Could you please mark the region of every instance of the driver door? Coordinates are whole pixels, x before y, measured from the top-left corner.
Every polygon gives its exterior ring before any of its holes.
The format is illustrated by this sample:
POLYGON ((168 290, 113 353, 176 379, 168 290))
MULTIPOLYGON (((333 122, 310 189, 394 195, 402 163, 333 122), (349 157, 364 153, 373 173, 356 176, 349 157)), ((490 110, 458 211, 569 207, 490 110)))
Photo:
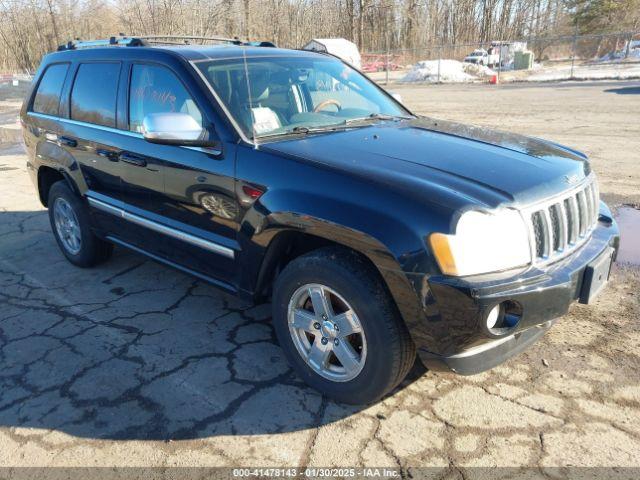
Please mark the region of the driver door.
POLYGON ((234 188, 234 171, 235 147, 226 145, 223 151, 206 148, 153 144, 141 137, 144 117, 150 114, 181 112, 188 114, 201 126, 205 126, 202 110, 176 72, 163 65, 147 63, 133 63, 131 67, 128 101, 128 122, 131 139, 124 161, 122 177, 123 200, 135 212, 151 222, 143 226, 134 225, 137 237, 133 241, 144 246, 153 246, 155 253, 194 272, 225 283, 233 280, 237 230, 237 203, 234 188))

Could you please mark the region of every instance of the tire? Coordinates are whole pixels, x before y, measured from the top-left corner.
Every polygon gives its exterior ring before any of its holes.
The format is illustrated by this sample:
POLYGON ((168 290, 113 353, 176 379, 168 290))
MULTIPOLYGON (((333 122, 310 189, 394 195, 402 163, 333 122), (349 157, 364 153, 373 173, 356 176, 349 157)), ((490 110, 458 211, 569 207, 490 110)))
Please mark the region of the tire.
POLYGON ((49 192, 48 201, 48 210, 51 227, 58 246, 69 262, 79 267, 89 268, 105 261, 112 255, 113 245, 97 237, 91 230, 90 216, 87 207, 78 196, 73 193, 66 181, 61 180, 52 185, 49 192), (60 219, 70 219, 71 222, 66 223, 60 219))
POLYGON ((365 404, 375 401, 395 388, 405 378, 415 361, 415 347, 393 301, 374 267, 356 253, 345 249, 330 247, 314 251, 291 261, 276 279, 272 303, 274 328, 280 344, 290 364, 299 376, 309 385, 332 399, 349 404, 365 404), (342 336, 352 325, 336 333, 325 327, 329 322, 345 316, 330 317, 326 322, 316 312, 310 297, 305 303, 298 303, 299 295, 302 302, 309 292, 317 290, 324 286, 332 302, 331 314, 339 314, 347 306, 353 311, 361 332, 346 337, 342 336), (311 357, 313 347, 320 346, 323 337, 329 341, 324 345, 335 345, 329 357, 327 370, 322 372, 307 357, 311 357), (359 357, 358 367, 348 370, 339 358, 338 353, 344 358, 345 348, 359 357), (311 333, 297 327, 298 318, 311 321, 313 326, 307 327, 311 333), (302 317, 296 316, 302 309, 302 317), (341 342, 334 344, 336 338, 341 342))

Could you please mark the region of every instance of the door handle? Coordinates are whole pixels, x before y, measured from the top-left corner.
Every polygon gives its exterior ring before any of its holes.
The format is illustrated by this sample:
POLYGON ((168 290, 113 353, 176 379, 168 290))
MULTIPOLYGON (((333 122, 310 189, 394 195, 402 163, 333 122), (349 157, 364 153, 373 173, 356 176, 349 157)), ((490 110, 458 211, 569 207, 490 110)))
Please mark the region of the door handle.
POLYGON ((70 137, 64 136, 59 136, 58 138, 58 142, 62 145, 73 148, 77 147, 77 140, 74 139, 70 137))
POLYGON ((124 162, 137 166, 141 167, 145 167, 147 164, 146 160, 136 155, 135 155, 125 152, 120 154, 119 158, 124 162))
POLYGON ((96 149, 96 154, 101 157, 108 159, 109 161, 116 162, 118 161, 118 157, 117 153, 109 150, 103 149, 96 149))

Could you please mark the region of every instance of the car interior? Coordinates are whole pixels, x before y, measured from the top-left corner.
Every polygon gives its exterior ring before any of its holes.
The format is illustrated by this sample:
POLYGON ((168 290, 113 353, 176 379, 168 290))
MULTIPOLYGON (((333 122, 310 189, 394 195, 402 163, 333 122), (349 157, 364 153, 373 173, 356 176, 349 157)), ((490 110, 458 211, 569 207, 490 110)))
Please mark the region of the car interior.
POLYGON ((326 62, 300 61, 284 63, 261 59, 245 63, 241 60, 212 62, 206 66, 204 70, 215 92, 248 136, 257 136, 287 131, 297 126, 304 126, 309 128, 339 124, 350 118, 360 118, 379 112, 379 107, 361 94, 359 84, 351 80, 350 76, 358 73, 346 67, 335 73, 331 68, 316 68, 326 62))

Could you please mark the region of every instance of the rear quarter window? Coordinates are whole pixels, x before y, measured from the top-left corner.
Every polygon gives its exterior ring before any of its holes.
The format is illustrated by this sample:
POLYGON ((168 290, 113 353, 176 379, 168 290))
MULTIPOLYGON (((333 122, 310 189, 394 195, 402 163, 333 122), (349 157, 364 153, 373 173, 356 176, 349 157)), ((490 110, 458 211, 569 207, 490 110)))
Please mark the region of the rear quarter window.
POLYGON ((69 66, 69 63, 51 65, 46 69, 38 86, 33 102, 32 111, 39 113, 58 116, 59 112, 59 106, 61 93, 69 66))
POLYGON ((71 118, 75 120, 110 127, 116 127, 116 101, 120 68, 120 63, 87 63, 79 65, 71 94, 71 118))

